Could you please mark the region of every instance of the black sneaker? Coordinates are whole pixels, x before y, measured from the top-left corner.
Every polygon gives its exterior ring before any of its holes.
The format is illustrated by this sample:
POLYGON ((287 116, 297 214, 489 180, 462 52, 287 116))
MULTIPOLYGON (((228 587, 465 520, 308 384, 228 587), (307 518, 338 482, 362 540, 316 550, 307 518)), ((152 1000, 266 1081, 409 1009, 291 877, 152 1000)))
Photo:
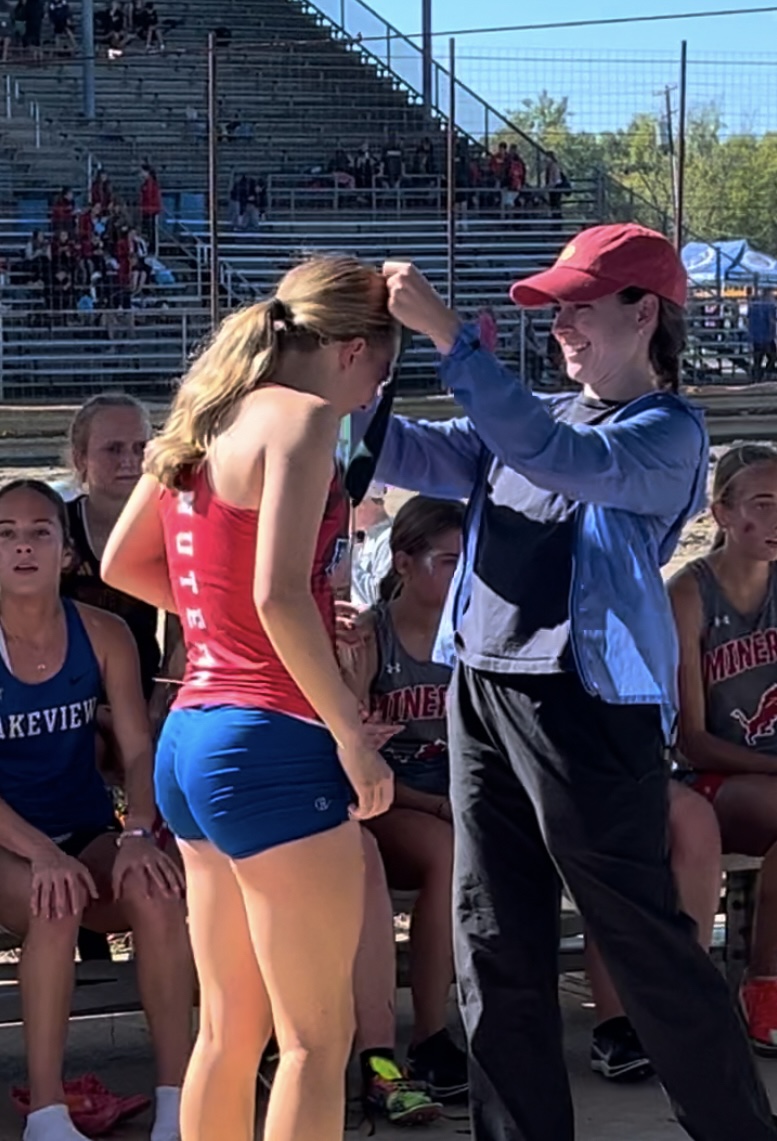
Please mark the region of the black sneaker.
POLYGON ((651 1077, 654 1072, 652 1065, 645 1052, 630 1021, 623 1015, 602 1023, 594 1029, 591 1050, 591 1068, 606 1079, 615 1082, 639 1082, 651 1077))
POLYGON ((466 1054, 455 1044, 448 1031, 444 1029, 410 1049, 407 1060, 407 1074, 412 1081, 425 1084, 435 1102, 450 1103, 467 1099, 469 1085, 466 1054))

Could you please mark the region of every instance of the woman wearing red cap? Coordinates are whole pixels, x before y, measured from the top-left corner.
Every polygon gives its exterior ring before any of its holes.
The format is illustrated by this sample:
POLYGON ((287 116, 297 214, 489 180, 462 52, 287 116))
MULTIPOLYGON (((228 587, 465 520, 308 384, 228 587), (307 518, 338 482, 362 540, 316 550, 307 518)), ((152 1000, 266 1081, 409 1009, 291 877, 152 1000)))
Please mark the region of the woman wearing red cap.
POLYGON ((443 660, 459 659, 449 697, 451 793, 456 839, 454 882, 457 974, 471 1059, 471 1101, 475 1141, 571 1141, 574 1119, 563 1055, 557 993, 557 956, 560 877, 567 882, 602 952, 628 1013, 689 1134, 700 1141, 775 1141, 777 1130, 724 981, 694 938, 694 924, 680 911, 667 854, 668 746, 677 715, 677 650, 673 619, 659 569, 673 553, 684 524, 704 503, 709 446, 700 413, 677 395, 685 328, 686 275, 676 252, 663 236, 633 225, 595 227, 575 237, 552 268, 512 287, 512 299, 527 307, 557 306, 553 329, 578 392, 537 398, 480 345, 476 328, 463 326, 412 265, 386 265, 392 313, 403 323, 431 337, 442 354, 441 378, 468 415, 441 425, 390 419, 375 477, 422 493, 468 499, 464 554, 448 599, 435 653, 443 660))

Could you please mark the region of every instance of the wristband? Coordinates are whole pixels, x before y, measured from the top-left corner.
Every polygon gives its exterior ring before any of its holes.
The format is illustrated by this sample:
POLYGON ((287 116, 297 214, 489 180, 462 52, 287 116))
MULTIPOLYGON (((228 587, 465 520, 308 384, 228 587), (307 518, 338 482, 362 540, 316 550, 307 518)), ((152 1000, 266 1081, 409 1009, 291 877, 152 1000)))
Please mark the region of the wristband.
POLYGON ((148 829, 142 828, 132 828, 118 834, 116 838, 116 847, 121 848, 126 840, 135 838, 148 840, 154 842, 154 833, 148 829))

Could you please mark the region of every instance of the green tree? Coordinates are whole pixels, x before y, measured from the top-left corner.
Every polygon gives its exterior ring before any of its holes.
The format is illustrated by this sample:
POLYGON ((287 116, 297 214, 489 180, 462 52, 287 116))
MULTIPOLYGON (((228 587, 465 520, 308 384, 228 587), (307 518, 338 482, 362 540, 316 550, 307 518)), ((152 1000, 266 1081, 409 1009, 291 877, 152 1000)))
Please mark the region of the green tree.
MULTIPOLYGON (((685 224, 689 233, 707 240, 744 237, 763 251, 777 255, 777 132, 760 136, 744 133, 727 136, 721 114, 714 103, 691 108, 686 127, 685 224)), ((609 176, 605 206, 608 216, 622 218, 634 216, 654 226, 669 223, 673 215, 673 169, 671 157, 661 143, 659 117, 648 113, 636 114, 625 128, 612 132, 596 133, 575 130, 568 98, 555 98, 544 89, 535 99, 524 99, 520 107, 505 116, 521 131, 538 142, 544 149, 553 151, 572 180, 593 177, 600 171, 609 176)), ((521 144, 520 136, 506 129, 492 141, 492 146, 502 139, 521 144)))

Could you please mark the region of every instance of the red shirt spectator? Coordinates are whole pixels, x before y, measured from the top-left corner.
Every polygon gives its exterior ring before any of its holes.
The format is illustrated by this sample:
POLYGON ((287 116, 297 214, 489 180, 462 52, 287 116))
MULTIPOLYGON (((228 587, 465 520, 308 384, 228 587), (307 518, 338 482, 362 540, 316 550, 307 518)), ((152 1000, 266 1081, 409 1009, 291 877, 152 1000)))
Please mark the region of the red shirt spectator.
POLYGON ((115 251, 115 256, 118 263, 118 281, 120 286, 124 288, 129 288, 131 281, 131 267, 132 251, 129 231, 127 227, 123 227, 116 242, 115 251))
POLYGON ((144 166, 141 170, 140 205, 141 214, 146 218, 159 216, 162 211, 162 198, 160 186, 152 167, 144 166))
POLYGON ((95 235, 93 222, 93 218, 91 210, 84 210, 78 216, 77 232, 81 258, 87 259, 92 257, 94 250, 94 239, 95 235))
POLYGON ((508 165, 508 152, 506 142, 499 143, 497 151, 492 154, 490 161, 490 170, 498 186, 502 186, 506 177, 508 165))
POLYGON ((51 225, 53 231, 66 231, 70 233, 74 229, 75 211, 73 192, 69 187, 64 187, 53 203, 51 213, 51 225))
POLYGON ((113 201, 112 186, 106 174, 103 170, 98 170, 92 182, 90 190, 90 205, 99 205, 103 211, 107 211, 110 207, 113 201))
POLYGON ((510 150, 508 157, 509 166, 508 175, 508 179, 509 189, 516 192, 522 190, 526 183, 527 170, 526 165, 522 157, 514 146, 510 150))

